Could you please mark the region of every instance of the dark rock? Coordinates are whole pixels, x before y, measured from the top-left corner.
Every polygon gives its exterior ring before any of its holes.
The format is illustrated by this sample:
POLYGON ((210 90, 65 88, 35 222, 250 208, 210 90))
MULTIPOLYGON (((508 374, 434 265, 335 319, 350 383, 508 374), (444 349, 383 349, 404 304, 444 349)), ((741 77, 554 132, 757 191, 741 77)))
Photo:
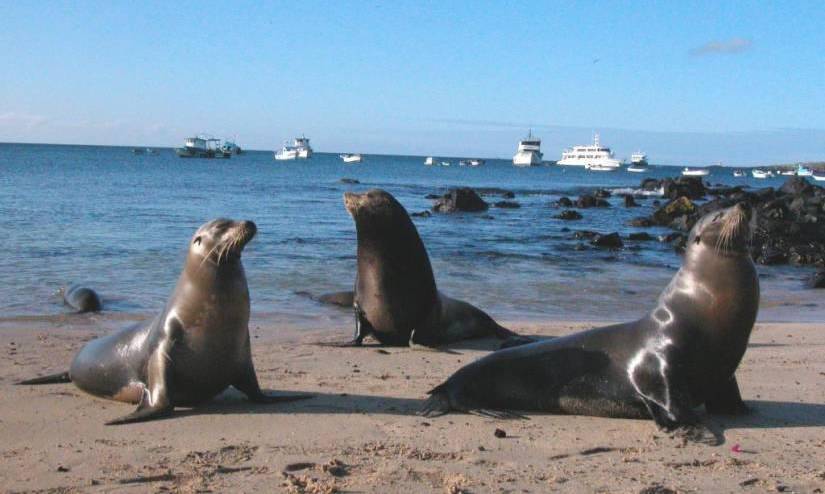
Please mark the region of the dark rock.
POLYGON ((623 243, 618 233, 614 232, 609 234, 598 234, 591 239, 591 244, 598 247, 615 249, 623 247, 623 243))
POLYGON ((666 226, 670 225, 677 218, 684 215, 692 215, 697 211, 695 206, 686 196, 682 196, 671 201, 667 204, 654 212, 652 218, 655 224, 666 226))
POLYGON ((632 195, 625 195, 624 198, 624 203, 625 207, 639 207, 639 204, 637 203, 632 195))
POLYGON ((573 207, 573 202, 567 197, 562 196, 558 201, 556 201, 555 205, 559 207, 563 207, 568 208, 573 207))
POLYGON ((646 191, 653 191, 658 190, 661 186, 661 181, 653 178, 646 178, 641 181, 640 188, 646 191))
POLYGON ((515 198, 515 193, 514 193, 510 191, 506 191, 502 193, 502 197, 506 199, 511 199, 515 198))
POLYGON ((657 199, 652 202, 652 204, 653 206, 658 207, 661 205, 661 201, 657 199))
POLYGON ((795 176, 788 179, 779 189, 782 193, 796 195, 810 193, 815 187, 803 177, 797 177, 795 176))
POLYGON ((787 253, 780 249, 770 245, 765 244, 759 249, 755 257, 756 262, 766 265, 783 264, 787 262, 787 253))
POLYGON ((578 212, 574 210, 565 210, 558 214, 553 217, 557 219, 568 220, 577 220, 582 219, 583 216, 578 212))
POLYGON ((650 218, 644 217, 638 217, 631 220, 628 224, 635 227, 650 227, 654 226, 654 222, 650 218))
POLYGON ((611 196, 612 194, 609 190, 603 189, 598 189, 592 193, 593 196, 599 198, 606 198, 611 196))
POLYGON ((441 195, 433 194, 428 194, 424 197, 427 199, 432 200, 438 199, 442 197, 441 195))
POLYGON ((576 231, 574 234, 574 238, 579 239, 590 239, 594 238, 600 234, 597 232, 591 231, 587 231, 581 230, 583 231, 576 231))
POLYGON ((476 212, 488 210, 489 206, 472 188, 465 187, 459 188, 451 189, 443 196, 435 201, 432 210, 436 212, 446 213, 461 212, 476 212))
POLYGON ((482 187, 474 189, 480 196, 498 195, 506 199, 511 199, 515 197, 515 194, 511 191, 502 188, 492 187, 482 187))
POLYGON ((512 201, 508 201, 504 200, 506 201, 499 201, 495 203, 494 202, 494 207, 499 208, 509 208, 511 209, 516 208, 520 208, 521 206, 518 202, 512 201))
POLYGON ((575 204, 578 208, 605 207, 609 207, 610 205, 606 200, 590 195, 581 195, 577 200, 575 204))
POLYGON ((428 218, 432 216, 431 212, 427 210, 423 210, 425 211, 415 212, 410 214, 411 217, 421 217, 428 218))
POLYGON ((503 429, 497 428, 496 428, 494 432, 494 436, 497 438, 506 438, 507 434, 503 429))
POLYGON ((356 179, 350 178, 341 178, 340 181, 340 183, 347 184, 360 184, 360 181, 356 179))
POLYGON ((825 270, 821 270, 812 275, 809 279, 807 284, 809 288, 820 289, 825 288, 825 270))
POLYGON ((635 232, 629 234, 628 237, 629 240, 638 241, 651 241, 655 238, 649 234, 645 232, 635 232))
POLYGON ((707 190, 700 177, 687 177, 681 176, 676 178, 667 178, 659 181, 651 178, 647 178, 642 181, 640 186, 643 190, 652 191, 662 189, 663 194, 666 198, 673 199, 683 196, 692 199, 698 199, 702 197, 706 194, 707 190))

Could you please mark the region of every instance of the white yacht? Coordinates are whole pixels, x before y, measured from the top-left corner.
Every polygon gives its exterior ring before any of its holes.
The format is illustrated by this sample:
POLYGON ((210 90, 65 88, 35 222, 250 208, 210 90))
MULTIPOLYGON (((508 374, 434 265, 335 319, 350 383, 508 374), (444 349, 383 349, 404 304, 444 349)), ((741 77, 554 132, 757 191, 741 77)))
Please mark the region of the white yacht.
POLYGON ((576 166, 591 167, 616 168, 620 167, 621 162, 615 158, 610 148, 605 146, 600 145, 598 132, 594 136, 594 141, 592 145, 575 146, 564 150, 562 154, 562 159, 557 162, 557 165, 564 166, 576 166))
POLYGON ((513 158, 513 165, 521 167, 540 165, 544 154, 540 151, 541 139, 533 137, 531 131, 529 131, 528 136, 520 141, 516 153, 513 158))
POLYGON ((293 140, 292 146, 285 142, 281 150, 277 151, 274 156, 274 159, 279 160, 284 160, 307 159, 311 158, 313 151, 309 144, 309 138, 302 136, 293 140))
POLYGON ((344 154, 338 155, 344 163, 362 163, 363 159, 361 154, 346 153, 348 154, 344 154))
POLYGON ((631 165, 646 166, 648 165, 647 157, 646 154, 640 151, 636 151, 638 152, 631 154, 631 165))
POLYGON ((753 177, 758 179, 762 179, 771 178, 774 176, 773 172, 769 170, 753 169, 752 172, 753 177))
POLYGON ((707 176, 710 174, 710 170, 707 168, 691 168, 685 167, 681 173, 684 176, 707 176))
POLYGON ((428 166, 432 166, 436 164, 435 158, 431 156, 428 156, 425 160, 424 164, 428 166))
POLYGON ((733 176, 736 177, 740 178, 745 177, 747 175, 745 171, 740 169, 738 169, 733 171, 733 176))

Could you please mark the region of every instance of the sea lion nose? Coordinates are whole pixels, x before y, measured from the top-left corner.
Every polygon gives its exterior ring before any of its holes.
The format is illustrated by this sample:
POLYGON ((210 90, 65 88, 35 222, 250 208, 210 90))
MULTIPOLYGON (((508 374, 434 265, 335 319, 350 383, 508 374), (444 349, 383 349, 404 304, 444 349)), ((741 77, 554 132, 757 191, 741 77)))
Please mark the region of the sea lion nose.
POLYGON ((246 221, 241 222, 241 227, 247 234, 250 238, 257 233, 257 227, 254 222, 249 220, 244 220, 246 221))

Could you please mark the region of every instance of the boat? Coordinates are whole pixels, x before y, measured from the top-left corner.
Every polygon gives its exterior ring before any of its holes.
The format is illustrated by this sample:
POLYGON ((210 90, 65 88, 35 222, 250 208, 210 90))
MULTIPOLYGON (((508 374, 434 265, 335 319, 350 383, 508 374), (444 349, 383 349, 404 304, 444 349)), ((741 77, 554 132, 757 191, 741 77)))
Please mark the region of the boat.
POLYGON ((452 164, 448 161, 441 161, 439 166, 448 167, 452 164))
POLYGON ((459 165, 462 166, 466 166, 475 167, 483 165, 485 161, 481 159, 467 159, 459 161, 459 165))
POLYGON ((753 177, 758 179, 762 179, 771 178, 774 176, 773 172, 769 170, 753 169, 752 172, 753 177))
POLYGON ((311 158, 313 152, 309 142, 309 138, 302 136, 293 139, 292 146, 285 142, 281 150, 275 152, 274 157, 275 160, 286 160, 307 159, 311 158))
POLYGON ((223 143, 220 148, 222 152, 232 154, 242 154, 242 149, 234 141, 226 140, 223 143))
POLYGON ((152 148, 146 148, 146 153, 150 155, 157 155, 158 153, 158 151, 152 148))
POLYGON ((710 170, 706 168, 691 168, 685 167, 681 173, 684 176, 707 176, 710 174, 710 170))
POLYGON ((432 166, 435 164, 436 164, 434 157, 430 156, 426 158, 424 164, 428 166, 432 166))
POLYGON ((362 156, 363 155, 359 154, 345 153, 347 154, 342 154, 338 156, 342 159, 343 163, 361 163, 362 161, 362 156))
POLYGON ((646 154, 640 151, 636 151, 638 152, 631 154, 631 165, 647 166, 648 164, 647 158, 646 154))
POLYGON ((647 166, 635 165, 632 164, 627 167, 627 171, 629 172, 638 173, 643 173, 649 171, 649 167, 647 166))
POLYGON ((779 175, 786 176, 792 176, 796 175, 796 170, 780 170, 779 173, 779 175))
POLYGON ((540 138, 534 138, 530 129, 527 137, 519 141, 517 151, 513 158, 513 163, 515 166, 524 167, 537 165, 541 164, 543 154, 540 150, 541 142, 540 138))
POLYGON ((614 155, 610 148, 600 144, 598 132, 594 136, 594 141, 592 145, 582 145, 565 149, 562 154, 562 159, 556 163, 561 166, 580 166, 585 167, 590 166, 618 168, 622 165, 619 159, 615 159, 614 155))
POLYGON ((747 173, 743 170, 739 169, 733 171, 733 176, 741 178, 742 177, 746 177, 747 173))
POLYGON ((798 176, 812 176, 813 172, 813 170, 802 165, 803 164, 798 164, 796 172, 797 177, 798 176))
POLYGON ((821 171, 812 171, 811 177, 815 180, 818 181, 825 181, 825 172, 821 171))
POLYGON ((186 138, 184 142, 184 147, 175 149, 176 154, 180 157, 185 158, 207 158, 226 157, 223 152, 218 151, 220 140, 216 138, 203 134, 192 137, 186 138))
POLYGON ((147 149, 141 148, 133 148, 131 151, 132 153, 136 155, 140 155, 145 154, 146 150, 147 149))
POLYGON ((585 165, 585 169, 591 171, 615 171, 620 168, 617 167, 597 164, 587 164, 589 165, 585 165))

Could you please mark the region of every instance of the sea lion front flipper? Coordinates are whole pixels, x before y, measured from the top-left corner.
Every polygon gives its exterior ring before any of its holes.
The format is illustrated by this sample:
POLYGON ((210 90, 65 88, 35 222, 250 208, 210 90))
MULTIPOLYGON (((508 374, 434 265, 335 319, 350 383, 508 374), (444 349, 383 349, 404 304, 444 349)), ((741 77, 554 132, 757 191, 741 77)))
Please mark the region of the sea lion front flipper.
POLYGON ((244 393, 251 402, 263 404, 294 401, 311 398, 314 396, 309 394, 295 395, 282 395, 274 396, 266 394, 261 390, 252 359, 250 345, 247 338, 246 347, 246 362, 241 370, 240 374, 232 384, 232 386, 244 393))
POLYGON ((731 378, 716 388, 708 398, 705 403, 706 411, 710 414, 735 415, 745 415, 750 413, 750 410, 742 399, 738 384, 735 376, 731 376, 731 378))
POLYGON ((105 425, 116 425, 144 421, 169 415, 174 407, 170 398, 170 387, 173 382, 174 363, 171 357, 173 348, 183 335, 183 326, 177 317, 173 316, 168 318, 165 324, 163 336, 149 359, 147 367, 147 383, 143 390, 142 397, 137 409, 133 413, 108 422, 105 425))

